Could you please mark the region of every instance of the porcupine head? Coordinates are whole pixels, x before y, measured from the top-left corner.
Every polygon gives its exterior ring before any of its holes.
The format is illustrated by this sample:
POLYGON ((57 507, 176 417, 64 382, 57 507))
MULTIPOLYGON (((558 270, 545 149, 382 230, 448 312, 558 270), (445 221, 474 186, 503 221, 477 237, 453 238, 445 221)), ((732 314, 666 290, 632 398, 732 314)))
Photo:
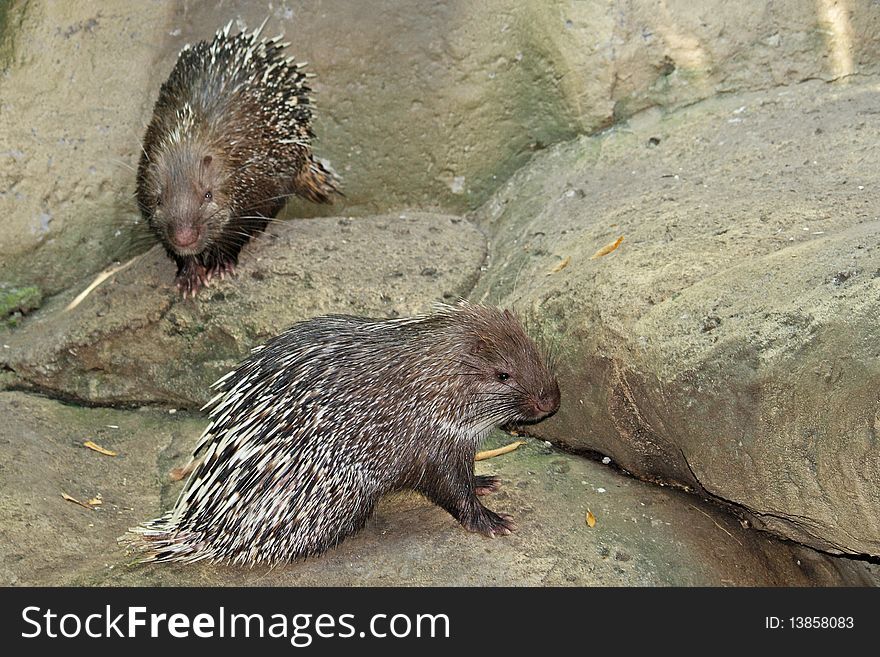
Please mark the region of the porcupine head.
POLYGON ((159 233, 164 243, 180 256, 192 256, 201 253, 208 245, 218 241, 231 218, 231 205, 226 183, 229 168, 222 166, 222 151, 212 151, 197 143, 179 142, 170 146, 160 154, 161 161, 154 163, 148 179, 155 185, 153 213, 150 219, 153 229, 159 233))

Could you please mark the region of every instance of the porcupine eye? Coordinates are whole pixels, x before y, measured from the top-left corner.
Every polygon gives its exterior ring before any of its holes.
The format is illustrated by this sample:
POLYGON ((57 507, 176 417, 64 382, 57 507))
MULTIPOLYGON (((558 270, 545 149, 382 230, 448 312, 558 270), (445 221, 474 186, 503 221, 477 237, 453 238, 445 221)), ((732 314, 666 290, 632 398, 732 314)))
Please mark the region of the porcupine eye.
POLYGON ((206 191, 204 197, 205 201, 209 202, 211 201, 213 197, 212 193, 210 190, 206 191))
POLYGON ((503 372, 498 372, 497 371, 496 376, 499 381, 503 382, 509 379, 510 375, 506 372, 501 371, 503 372))

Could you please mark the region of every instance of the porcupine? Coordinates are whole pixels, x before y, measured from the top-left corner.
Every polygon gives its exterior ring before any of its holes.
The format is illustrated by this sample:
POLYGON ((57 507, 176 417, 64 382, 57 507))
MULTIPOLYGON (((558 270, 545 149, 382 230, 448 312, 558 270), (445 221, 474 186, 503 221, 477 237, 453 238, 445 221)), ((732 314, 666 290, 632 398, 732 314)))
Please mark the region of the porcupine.
POLYGON ((336 177, 311 155, 312 104, 303 65, 283 56, 280 37, 259 39, 263 26, 250 33, 229 34, 231 22, 210 41, 184 46, 167 81, 162 85, 144 140, 137 176, 137 202, 143 216, 177 266, 176 284, 184 296, 193 296, 214 277, 233 273, 242 247, 277 215, 290 195, 298 195, 316 203, 328 203, 338 191, 336 177))
POLYGON ((439 306, 433 314, 393 320, 376 320, 340 315, 304 320, 258 348, 236 368, 213 385, 220 391, 209 403, 211 422, 196 445, 188 470, 193 470, 171 512, 131 530, 126 538, 146 561, 219 561, 237 564, 275 563, 320 554, 363 527, 383 493, 407 489, 416 490, 446 510, 467 529, 491 536, 509 534, 515 527, 510 516, 487 509, 476 496, 498 489, 497 477, 474 475, 474 457, 478 445, 490 428, 514 422, 533 423, 555 413, 561 400, 558 384, 548 362, 510 311, 464 302, 439 306))

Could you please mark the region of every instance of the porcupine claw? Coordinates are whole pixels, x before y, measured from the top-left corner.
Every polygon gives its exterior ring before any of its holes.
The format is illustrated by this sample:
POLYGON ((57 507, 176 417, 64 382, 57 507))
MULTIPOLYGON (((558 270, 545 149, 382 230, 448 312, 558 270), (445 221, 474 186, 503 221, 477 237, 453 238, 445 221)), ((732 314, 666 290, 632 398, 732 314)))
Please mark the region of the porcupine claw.
POLYGON ((221 280, 225 280, 227 274, 230 278, 236 275, 235 263, 228 261, 221 264, 220 269, 220 276, 221 280))
POLYGON ((187 265, 183 270, 179 272, 176 278, 176 285, 183 298, 194 298, 202 288, 208 284, 206 268, 199 264, 193 263, 187 265))
POLYGON ((503 512, 495 513, 501 519, 501 523, 494 529, 490 535, 494 538, 497 535, 508 535, 517 530, 518 528, 511 515, 503 512))
POLYGON ((236 272, 235 267, 235 263, 231 261, 225 260, 217 263, 206 272, 206 281, 209 281, 216 277, 224 281, 228 274, 230 277, 234 276, 236 272))
POLYGON ((508 535, 515 531, 517 527, 511 515, 504 513, 498 513, 487 510, 487 518, 484 519, 485 525, 481 524, 481 528, 475 530, 492 538, 508 535))
POLYGON ((480 504, 479 509, 472 517, 459 520, 463 526, 470 531, 483 534, 491 538, 498 536, 510 535, 517 527, 511 515, 504 513, 496 513, 484 507, 480 504))
POLYGON ((189 298, 194 298, 202 289, 211 287, 213 279, 225 280, 227 274, 231 276, 235 274, 235 264, 230 261, 221 261, 208 268, 199 264, 188 264, 185 269, 178 274, 176 284, 184 299, 189 298))

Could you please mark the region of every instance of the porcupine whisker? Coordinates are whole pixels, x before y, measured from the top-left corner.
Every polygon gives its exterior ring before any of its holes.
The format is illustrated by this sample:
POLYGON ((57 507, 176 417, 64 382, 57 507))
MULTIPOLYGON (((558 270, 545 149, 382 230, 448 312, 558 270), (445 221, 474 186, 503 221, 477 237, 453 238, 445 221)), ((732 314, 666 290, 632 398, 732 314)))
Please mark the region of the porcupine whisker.
POLYGON ((253 220, 260 221, 264 221, 268 224, 286 224, 290 222, 288 220, 280 219, 273 217, 267 217, 260 215, 247 215, 238 217, 236 218, 240 219, 253 220))
POLYGON ((504 390, 475 390, 471 393, 476 396, 495 396, 504 398, 509 399, 511 395, 508 388, 504 390))
POLYGON ((472 363, 465 361, 459 361, 459 364, 463 366, 468 367, 475 371, 477 373, 481 373, 481 368, 478 366, 472 363))
POLYGON ((483 403, 487 403, 496 400, 503 400, 507 398, 502 394, 488 393, 489 394, 472 393, 483 403))
POLYGON ((551 346, 549 351, 547 355, 545 363, 548 369, 554 370, 558 369, 560 361, 561 354, 561 350, 560 345, 556 344, 551 346))
POLYGON ((498 419, 497 425, 514 417, 510 409, 497 405, 486 409, 482 409, 478 411, 473 411, 467 416, 472 423, 478 424, 490 420, 498 419))
POLYGON ((515 406, 510 408, 507 407, 494 407, 494 408, 481 412, 470 417, 471 421, 476 424, 479 424, 490 419, 501 418, 506 419, 510 417, 510 412, 516 410, 515 406))
POLYGON ((300 195, 294 191, 290 193, 281 194, 274 196, 265 198, 260 200, 252 205, 242 208, 241 209, 242 212, 246 212, 260 207, 265 204, 272 201, 284 199, 288 199, 293 197, 297 197, 300 195))
POLYGON ((448 374, 436 374, 423 377, 418 380, 421 382, 430 382, 438 380, 444 381, 451 377, 471 377, 482 376, 484 373, 477 371, 473 371, 471 372, 452 372, 448 374))
POLYGON ((512 408, 519 408, 520 402, 522 398, 517 397, 511 398, 509 395, 502 398, 490 398, 484 401, 474 400, 479 401, 482 409, 492 409, 496 411, 512 408))
POLYGON ((241 173, 245 171, 251 167, 260 165, 260 160, 251 158, 242 162, 237 166, 227 173, 230 176, 235 175, 241 173))
POLYGON ((262 214, 240 214, 235 218, 244 219, 248 219, 252 220, 265 221, 269 223, 289 223, 288 219, 281 219, 277 217, 273 217, 262 214))
POLYGON ((528 258, 524 258, 520 266, 517 271, 514 281, 513 289, 511 295, 512 298, 515 298, 521 273, 528 262, 528 258))
POLYGON ((152 164, 152 160, 149 155, 144 145, 142 143, 141 145, 141 149, 143 156, 143 161, 145 165, 147 165, 152 164))
POLYGON ((508 406, 508 400, 504 399, 497 399, 491 398, 487 399, 474 396, 468 407, 476 413, 495 413, 499 408, 508 406))
POLYGON ((228 255, 232 256, 238 253, 249 240, 251 235, 240 231, 234 231, 228 230, 223 233, 215 236, 213 241, 219 248, 222 244, 228 255))
POLYGON ((522 388, 522 386, 517 383, 509 383, 513 379, 509 379, 502 384, 512 389, 519 393, 523 396, 526 397, 528 393, 522 388))
POLYGON ((117 166, 121 166, 133 172, 137 172, 137 168, 129 163, 119 159, 115 158, 108 158, 106 161, 111 163, 117 166))
POLYGON ((227 231, 218 236, 215 243, 219 245, 226 245, 233 241, 233 245, 240 245, 240 243, 234 241, 235 238, 240 238, 245 241, 249 240, 251 236, 249 233, 242 231, 228 231, 227 231))
POLYGON ((221 241, 227 238, 238 237, 249 238, 252 234, 238 228, 232 228, 226 225, 223 230, 218 230, 214 236, 215 241, 221 241))

